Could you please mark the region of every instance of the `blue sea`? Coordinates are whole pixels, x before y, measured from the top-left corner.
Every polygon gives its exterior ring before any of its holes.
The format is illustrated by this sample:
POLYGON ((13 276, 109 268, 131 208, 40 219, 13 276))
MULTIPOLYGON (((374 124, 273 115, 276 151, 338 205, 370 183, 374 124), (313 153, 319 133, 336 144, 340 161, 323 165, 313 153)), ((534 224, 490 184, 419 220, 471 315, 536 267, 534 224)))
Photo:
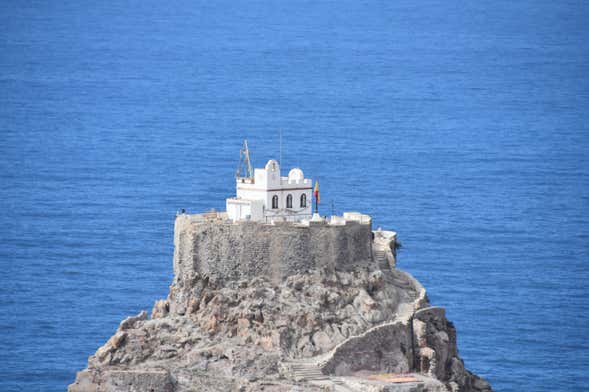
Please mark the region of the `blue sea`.
POLYGON ((224 208, 224 199, 234 193, 234 175, 243 138, 249 141, 254 167, 278 156, 281 133, 283 167, 301 166, 307 176, 319 179, 323 214, 355 210, 373 215, 375 226, 396 230, 403 245, 397 266, 412 273, 427 287, 432 304, 444 306, 457 329, 460 354, 469 369, 487 378, 496 391, 582 391, 589 384, 589 3, 585 1, 406 1, 112 1, 1 1, 0 6, 0 391, 64 391, 87 360, 115 331, 119 322, 165 297, 172 279, 173 223, 178 208, 194 212, 224 208))

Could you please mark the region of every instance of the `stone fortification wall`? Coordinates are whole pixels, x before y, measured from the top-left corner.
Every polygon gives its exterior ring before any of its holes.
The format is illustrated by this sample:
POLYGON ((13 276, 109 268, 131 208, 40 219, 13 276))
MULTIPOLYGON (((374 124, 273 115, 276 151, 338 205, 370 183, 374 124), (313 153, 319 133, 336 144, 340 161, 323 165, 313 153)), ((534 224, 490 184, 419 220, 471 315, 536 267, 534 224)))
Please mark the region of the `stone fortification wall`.
POLYGON ((239 280, 265 277, 277 282, 291 275, 302 273, 317 269, 340 270, 349 270, 359 265, 368 265, 372 260, 372 237, 371 224, 348 221, 344 224, 332 225, 321 223, 312 223, 308 226, 285 223, 271 225, 254 222, 229 223, 219 219, 203 219, 189 215, 178 215, 175 225, 175 237, 174 272, 177 278, 187 277, 196 274, 216 281, 239 280))
POLYGON ((323 373, 341 376, 346 376, 361 370, 367 370, 384 373, 407 373, 412 369, 413 359, 413 346, 411 332, 407 321, 397 321, 384 324, 371 328, 364 333, 346 340, 332 351, 324 363, 320 365, 323 373))

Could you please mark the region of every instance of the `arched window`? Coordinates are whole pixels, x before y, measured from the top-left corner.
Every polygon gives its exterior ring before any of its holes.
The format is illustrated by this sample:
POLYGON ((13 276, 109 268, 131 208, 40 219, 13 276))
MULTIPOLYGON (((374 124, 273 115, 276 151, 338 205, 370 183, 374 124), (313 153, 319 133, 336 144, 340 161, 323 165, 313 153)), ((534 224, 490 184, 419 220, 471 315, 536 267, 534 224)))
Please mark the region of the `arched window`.
POLYGON ((303 193, 300 198, 300 207, 305 208, 307 203, 306 196, 307 195, 303 193))
POLYGON ((275 194, 272 198, 272 209, 278 209, 278 196, 276 195, 275 194))
POLYGON ((288 196, 287 194, 286 203, 286 208, 292 208, 292 199, 293 199, 291 194, 289 194, 288 196))

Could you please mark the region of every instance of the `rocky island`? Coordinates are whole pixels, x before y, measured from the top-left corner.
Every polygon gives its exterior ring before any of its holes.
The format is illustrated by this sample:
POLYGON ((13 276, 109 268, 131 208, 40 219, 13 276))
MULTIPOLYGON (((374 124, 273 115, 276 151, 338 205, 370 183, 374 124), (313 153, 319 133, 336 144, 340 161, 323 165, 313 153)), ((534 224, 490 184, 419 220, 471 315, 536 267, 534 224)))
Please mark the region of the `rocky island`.
POLYGON ((244 141, 235 181, 237 195, 226 199, 226 211, 191 215, 181 211, 176 217, 174 229, 174 278, 167 298, 156 302, 149 318, 145 311, 121 322, 115 334, 89 358, 87 369, 79 372, 70 392, 303 391, 491 392, 489 383, 466 370, 457 350, 455 328, 445 317, 444 309, 430 305, 424 288, 411 275, 396 268, 397 237, 395 231, 372 230, 372 217, 359 213, 348 213, 328 219, 318 214, 319 184, 304 176, 300 168, 292 168, 286 176, 282 176, 279 162, 271 158, 263 168, 252 169, 248 144, 244 141), (313 197, 316 201, 314 214, 310 202, 313 197))
POLYGON ((489 383, 465 369, 457 350, 455 327, 446 319, 444 309, 430 305, 424 287, 408 273, 396 268, 397 233, 372 228, 371 217, 357 213, 346 213, 342 216, 294 221, 276 218, 270 222, 231 218, 225 213, 212 212, 198 215, 178 214, 174 229, 174 278, 167 298, 156 301, 150 315, 144 311, 121 322, 115 334, 88 359, 88 368, 78 372, 75 382, 68 387, 70 392, 126 391, 149 392, 222 391, 365 391, 477 392, 492 391, 489 383))

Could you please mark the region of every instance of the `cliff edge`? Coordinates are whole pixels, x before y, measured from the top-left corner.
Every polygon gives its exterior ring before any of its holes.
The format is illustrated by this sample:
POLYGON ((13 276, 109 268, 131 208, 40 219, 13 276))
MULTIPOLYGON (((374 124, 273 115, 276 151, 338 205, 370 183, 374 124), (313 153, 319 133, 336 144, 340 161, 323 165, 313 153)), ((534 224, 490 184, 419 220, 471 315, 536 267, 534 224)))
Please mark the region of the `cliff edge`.
POLYGON ((88 359, 88 368, 78 372, 75 382, 68 387, 69 392, 128 391, 393 391, 448 391, 475 392, 492 391, 487 382, 466 370, 457 352, 455 327, 446 318, 443 308, 430 306, 425 290, 411 275, 395 267, 396 233, 387 231, 372 231, 370 218, 361 214, 346 214, 329 222, 283 223, 229 222, 222 213, 199 215, 178 215, 174 232, 174 279, 167 299, 156 301, 150 316, 145 312, 122 321, 114 335, 88 359))

